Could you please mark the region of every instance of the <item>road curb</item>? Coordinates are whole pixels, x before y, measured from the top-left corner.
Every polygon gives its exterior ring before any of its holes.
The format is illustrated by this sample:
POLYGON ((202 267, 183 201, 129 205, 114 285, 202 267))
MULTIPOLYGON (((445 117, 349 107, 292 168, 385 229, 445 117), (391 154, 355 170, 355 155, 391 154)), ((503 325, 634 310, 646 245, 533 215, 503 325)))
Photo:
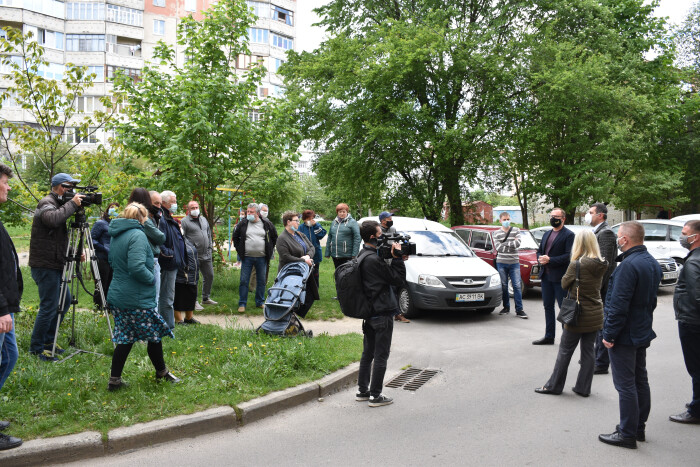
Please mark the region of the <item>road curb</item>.
POLYGON ((318 398, 319 392, 319 387, 317 382, 311 382, 302 385, 271 393, 265 396, 242 403, 237 406, 240 424, 245 425, 269 416, 286 409, 297 406, 318 398))
POLYGON ((113 429, 108 432, 107 449, 108 454, 149 446, 187 437, 192 437, 217 431, 235 428, 238 424, 235 410, 228 406, 222 406, 191 414, 177 416, 145 423, 136 424, 132 426, 113 429))
POLYGON ((41 465, 51 465, 61 462, 104 456, 105 451, 101 433, 97 432, 84 432, 82 433, 52 438, 41 438, 28 441, 18 448, 0 452, 0 463, 3 467, 41 465))
POLYGON ((359 362, 356 362, 323 378, 317 382, 319 389, 319 396, 322 397, 338 392, 356 383, 358 379, 359 369, 359 362))

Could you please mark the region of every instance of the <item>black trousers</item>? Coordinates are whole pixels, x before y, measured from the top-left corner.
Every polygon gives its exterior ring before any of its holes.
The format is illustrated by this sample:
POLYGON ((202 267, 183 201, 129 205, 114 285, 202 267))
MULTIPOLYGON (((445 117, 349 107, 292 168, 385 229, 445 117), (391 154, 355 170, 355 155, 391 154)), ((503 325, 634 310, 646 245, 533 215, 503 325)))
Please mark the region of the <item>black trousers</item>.
POLYGON ((387 362, 389 357, 394 325, 392 316, 382 316, 363 321, 363 332, 364 336, 363 345, 363 353, 361 358, 358 379, 359 392, 367 392, 368 388, 372 397, 376 397, 380 395, 383 387, 383 381, 387 366, 387 362))
POLYGON ((336 268, 336 269, 341 265, 351 260, 353 258, 348 257, 344 258, 340 258, 332 257, 332 259, 334 263, 334 268, 336 268))
POLYGON ((581 362, 576 383, 574 388, 578 393, 585 394, 590 394, 594 371, 594 365, 593 348, 596 332, 584 333, 575 333, 564 329, 562 333, 560 345, 553 372, 545 387, 557 393, 561 393, 564 389, 569 365, 576 348, 580 341, 580 348, 581 362))
POLYGON ((687 371, 691 377, 692 381, 693 397, 688 409, 688 412, 695 417, 700 417, 700 326, 684 323, 680 321, 678 323, 680 340, 687 371))

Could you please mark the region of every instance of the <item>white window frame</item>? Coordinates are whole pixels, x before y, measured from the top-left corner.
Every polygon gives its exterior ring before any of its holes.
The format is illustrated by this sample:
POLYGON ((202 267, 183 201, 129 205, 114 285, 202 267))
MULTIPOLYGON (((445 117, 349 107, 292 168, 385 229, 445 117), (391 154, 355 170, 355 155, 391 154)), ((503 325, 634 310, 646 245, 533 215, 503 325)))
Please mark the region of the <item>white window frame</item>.
POLYGON ((155 19, 153 21, 153 34, 156 35, 161 35, 161 36, 165 34, 165 20, 155 19))

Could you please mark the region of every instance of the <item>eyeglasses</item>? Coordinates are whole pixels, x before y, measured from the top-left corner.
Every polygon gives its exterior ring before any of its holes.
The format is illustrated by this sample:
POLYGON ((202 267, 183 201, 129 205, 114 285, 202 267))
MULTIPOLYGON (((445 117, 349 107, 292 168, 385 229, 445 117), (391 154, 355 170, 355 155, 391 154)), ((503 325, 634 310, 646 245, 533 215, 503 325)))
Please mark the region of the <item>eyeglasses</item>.
POLYGON ((550 218, 557 219, 564 219, 562 218, 564 217, 560 216, 551 215, 550 218))
POLYGON ((297 222, 298 224, 299 220, 298 218, 294 219, 291 219, 291 222, 297 222))

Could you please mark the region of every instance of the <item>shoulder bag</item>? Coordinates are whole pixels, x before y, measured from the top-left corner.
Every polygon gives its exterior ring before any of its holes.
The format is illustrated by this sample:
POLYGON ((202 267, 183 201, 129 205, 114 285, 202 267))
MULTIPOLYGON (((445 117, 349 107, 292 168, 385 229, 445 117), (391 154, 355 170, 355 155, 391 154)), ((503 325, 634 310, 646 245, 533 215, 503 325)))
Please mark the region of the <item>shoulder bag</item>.
POLYGON ((576 260, 576 274, 575 278, 576 296, 575 300, 572 296, 573 287, 569 289, 567 297, 563 299, 560 309, 559 315, 557 316, 557 320, 567 325, 576 326, 581 312, 581 306, 579 300, 580 261, 576 260))

